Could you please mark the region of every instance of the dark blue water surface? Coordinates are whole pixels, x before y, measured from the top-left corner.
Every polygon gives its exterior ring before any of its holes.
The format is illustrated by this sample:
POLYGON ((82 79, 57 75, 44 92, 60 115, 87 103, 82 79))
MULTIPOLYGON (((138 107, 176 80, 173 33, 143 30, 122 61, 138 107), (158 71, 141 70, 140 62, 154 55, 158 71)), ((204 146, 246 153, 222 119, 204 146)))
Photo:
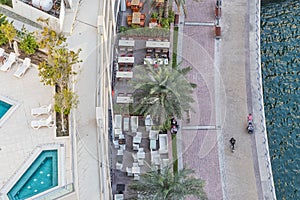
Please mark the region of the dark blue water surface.
POLYGON ((279 2, 264 4, 261 9, 261 53, 263 80, 265 110, 270 152, 277 198, 278 199, 300 200, 300 130, 299 126, 300 122, 299 103, 300 105, 300 83, 299 79, 300 75, 300 0, 287 0, 279 2))

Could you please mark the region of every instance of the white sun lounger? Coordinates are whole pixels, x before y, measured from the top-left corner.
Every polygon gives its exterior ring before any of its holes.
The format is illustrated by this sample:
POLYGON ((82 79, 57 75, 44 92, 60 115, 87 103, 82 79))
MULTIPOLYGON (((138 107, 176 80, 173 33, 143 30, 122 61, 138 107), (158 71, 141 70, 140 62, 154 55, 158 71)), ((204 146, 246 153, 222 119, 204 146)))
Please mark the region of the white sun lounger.
POLYGON ((31 127, 34 129, 38 129, 42 127, 46 127, 50 128, 54 126, 54 122, 52 118, 52 115, 51 115, 46 119, 42 119, 34 121, 31 121, 31 127))
POLYGON ((40 115, 49 114, 50 114, 51 110, 52 104, 48 104, 50 105, 45 105, 40 107, 31 109, 31 115, 35 117, 40 115))
POLYGON ((2 48, 0 48, 0 56, 3 56, 4 52, 4 49, 2 48))
POLYGON ((14 76, 19 77, 17 78, 22 78, 27 70, 28 69, 29 69, 31 62, 30 58, 25 58, 23 62, 18 68, 17 70, 14 74, 14 76))
POLYGON ((11 52, 8 59, 7 60, 1 67, 0 69, 1 71, 5 71, 5 72, 10 70, 12 66, 16 61, 16 54, 12 52, 11 52))

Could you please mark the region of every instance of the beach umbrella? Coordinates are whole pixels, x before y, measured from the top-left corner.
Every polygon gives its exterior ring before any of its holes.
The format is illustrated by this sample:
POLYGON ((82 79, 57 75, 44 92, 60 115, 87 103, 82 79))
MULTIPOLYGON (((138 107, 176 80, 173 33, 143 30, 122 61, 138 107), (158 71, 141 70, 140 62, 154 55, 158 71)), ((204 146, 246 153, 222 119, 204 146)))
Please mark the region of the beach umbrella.
POLYGON ((18 47, 18 44, 15 40, 13 43, 13 48, 16 55, 17 58, 20 54, 19 53, 18 47))

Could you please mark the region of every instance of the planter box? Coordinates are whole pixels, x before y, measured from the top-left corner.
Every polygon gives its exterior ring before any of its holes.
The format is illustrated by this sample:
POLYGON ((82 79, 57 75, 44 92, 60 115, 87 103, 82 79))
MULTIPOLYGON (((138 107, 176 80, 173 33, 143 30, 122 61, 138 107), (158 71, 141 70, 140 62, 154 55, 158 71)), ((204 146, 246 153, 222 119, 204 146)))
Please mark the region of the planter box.
POLYGON ((215 26, 215 29, 216 39, 220 39, 221 37, 221 27, 219 26, 215 26))

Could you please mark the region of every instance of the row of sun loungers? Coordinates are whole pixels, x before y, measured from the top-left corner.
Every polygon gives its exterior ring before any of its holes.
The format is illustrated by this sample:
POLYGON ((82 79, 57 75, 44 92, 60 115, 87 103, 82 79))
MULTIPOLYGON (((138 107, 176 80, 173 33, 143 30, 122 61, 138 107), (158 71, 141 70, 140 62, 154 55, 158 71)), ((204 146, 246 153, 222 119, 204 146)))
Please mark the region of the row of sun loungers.
POLYGON ((50 128, 54 126, 54 120, 52 119, 52 115, 49 115, 48 118, 44 119, 37 120, 31 121, 31 127, 34 129, 38 129, 42 127, 46 127, 50 128))
MULTIPOLYGON (((14 76, 18 78, 22 78, 24 76, 26 72, 30 67, 31 63, 31 59, 29 58, 25 58, 21 64, 17 66, 19 67, 18 68, 14 74, 14 76)), ((0 68, 1 71, 7 72, 11 69, 13 65, 17 64, 17 57, 15 53, 11 52, 8 57, 5 61, 0 68)), ((3 60, 4 56, 4 49, 0 48, 0 56, 3 60)))
POLYGON ((42 127, 46 127, 50 128, 54 126, 54 124, 55 124, 51 114, 52 108, 52 104, 48 104, 50 105, 44 105, 40 107, 31 109, 31 114, 33 117, 37 117, 43 115, 50 115, 46 118, 44 118, 37 120, 35 120, 31 121, 31 127, 34 129, 38 129, 42 127))

